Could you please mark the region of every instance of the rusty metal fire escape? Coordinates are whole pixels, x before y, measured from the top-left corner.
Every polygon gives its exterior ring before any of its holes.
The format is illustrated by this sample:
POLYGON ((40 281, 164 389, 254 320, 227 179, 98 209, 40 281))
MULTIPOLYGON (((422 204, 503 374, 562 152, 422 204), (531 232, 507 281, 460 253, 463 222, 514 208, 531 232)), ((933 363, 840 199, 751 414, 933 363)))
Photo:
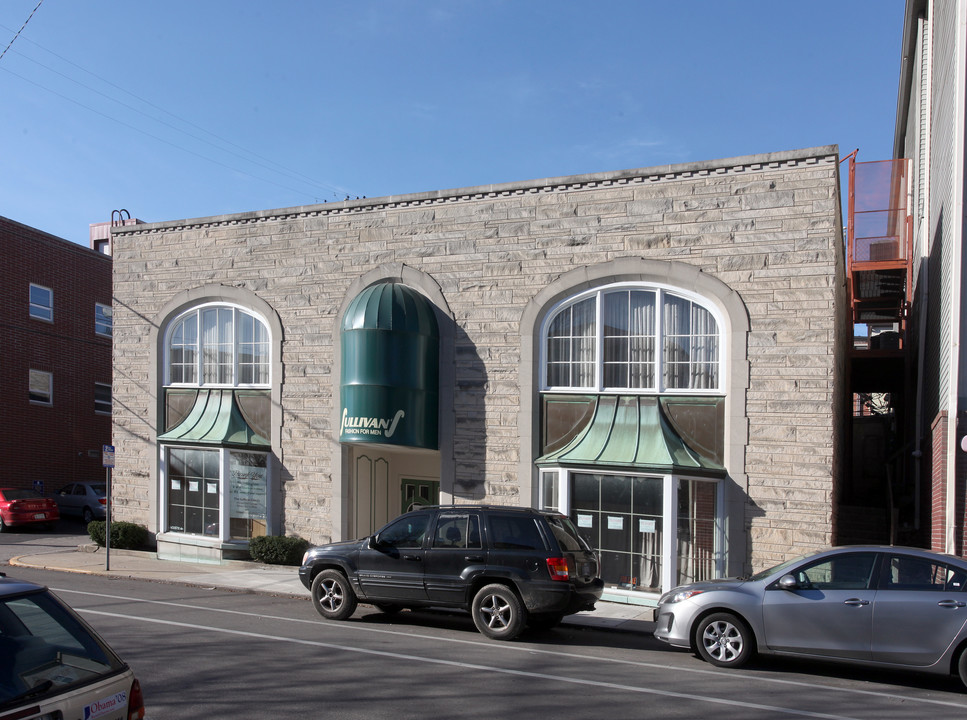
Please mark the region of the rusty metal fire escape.
POLYGON ((894 542, 908 519, 903 503, 907 492, 903 462, 905 398, 908 394, 908 339, 912 286, 912 222, 908 202, 909 159, 857 163, 855 152, 850 155, 847 222, 847 298, 853 342, 847 358, 849 391, 853 410, 848 426, 850 460, 837 497, 837 542, 894 542))
POLYGON ((869 344, 866 350, 900 350, 905 347, 912 278, 912 221, 908 206, 908 178, 910 161, 906 159, 857 163, 854 152, 849 159, 849 198, 847 236, 847 289, 853 324, 867 324, 869 344), (882 339, 882 333, 891 333, 882 339))

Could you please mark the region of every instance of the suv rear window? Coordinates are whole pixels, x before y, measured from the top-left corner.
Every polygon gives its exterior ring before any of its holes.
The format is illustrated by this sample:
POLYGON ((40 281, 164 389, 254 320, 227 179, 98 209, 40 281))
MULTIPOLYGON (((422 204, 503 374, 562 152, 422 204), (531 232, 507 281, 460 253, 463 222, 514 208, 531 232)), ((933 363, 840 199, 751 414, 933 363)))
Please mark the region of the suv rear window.
POLYGON ((492 514, 489 518, 490 535, 493 549, 545 550, 545 544, 542 538, 535 519, 527 516, 492 514))
POLYGON ((559 545, 564 552, 590 552, 591 550, 568 518, 559 516, 546 516, 547 521, 559 545))

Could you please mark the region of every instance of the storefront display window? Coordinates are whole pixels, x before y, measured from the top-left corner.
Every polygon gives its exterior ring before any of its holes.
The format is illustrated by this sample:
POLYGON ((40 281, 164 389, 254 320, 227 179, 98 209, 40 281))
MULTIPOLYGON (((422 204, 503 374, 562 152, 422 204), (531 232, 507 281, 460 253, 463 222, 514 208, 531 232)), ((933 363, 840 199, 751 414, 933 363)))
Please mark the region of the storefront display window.
POLYGON ((215 450, 172 448, 168 450, 167 494, 168 530, 176 532, 213 536, 219 536, 220 502, 220 481, 219 452, 215 450))
POLYGON ((718 492, 721 484, 713 480, 700 480, 661 476, 628 475, 569 471, 558 468, 542 470, 542 509, 559 511, 569 516, 583 538, 599 554, 602 578, 609 587, 619 590, 659 593, 681 583, 710 579, 721 574, 722 562, 718 492), (671 527, 677 531, 669 538, 665 538, 665 530, 671 527), (674 559, 668 554, 671 547, 677 548, 674 559))
POLYGON ((230 498, 230 535, 232 539, 248 539, 266 534, 267 454, 261 453, 230 451, 229 456, 230 498))
POLYGON ((710 579, 716 575, 716 536, 718 503, 717 502, 717 487, 714 483, 690 480, 684 480, 679 483, 678 496, 678 531, 677 535, 678 555, 678 575, 676 584, 681 584, 710 579))
POLYGON ((624 588, 658 590, 661 586, 661 535, 663 524, 663 478, 581 473, 571 473, 571 504, 570 517, 586 541, 599 552, 601 564, 601 574, 606 583, 624 588))
POLYGON ((166 448, 167 531, 223 539, 247 539, 266 534, 267 482, 268 455, 264 453, 231 451, 224 449, 166 448), (227 536, 222 532, 224 527, 230 528, 227 536))

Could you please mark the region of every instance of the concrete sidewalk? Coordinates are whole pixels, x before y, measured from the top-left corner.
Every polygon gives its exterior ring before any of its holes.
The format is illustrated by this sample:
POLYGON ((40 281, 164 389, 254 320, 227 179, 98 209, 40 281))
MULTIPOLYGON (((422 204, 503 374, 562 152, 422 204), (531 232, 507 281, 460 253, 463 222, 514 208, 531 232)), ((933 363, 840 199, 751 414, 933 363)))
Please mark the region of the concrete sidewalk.
MULTIPOLYGON (((220 564, 206 564, 161 560, 152 552, 111 549, 109 561, 104 549, 93 545, 81 545, 75 550, 29 554, 13 558, 8 563, 13 567, 23 567, 124 578, 140 579, 286 596, 309 598, 310 594, 298 578, 298 569, 294 567, 267 565, 246 561, 226 561, 220 564)), ((562 623, 650 634, 654 630, 653 609, 645 606, 601 601, 594 611, 577 613, 566 617, 562 623)))

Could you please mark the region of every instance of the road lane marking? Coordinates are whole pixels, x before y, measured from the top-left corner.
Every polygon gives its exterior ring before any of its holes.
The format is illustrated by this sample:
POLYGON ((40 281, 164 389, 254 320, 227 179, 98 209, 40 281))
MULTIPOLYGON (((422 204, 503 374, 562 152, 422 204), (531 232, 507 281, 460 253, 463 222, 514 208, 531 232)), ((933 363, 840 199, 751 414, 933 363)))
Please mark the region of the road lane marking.
POLYGON ((819 720, 858 720, 848 716, 834 715, 715 697, 584 679, 543 673, 510 669, 497 666, 437 659, 395 652, 354 647, 320 641, 296 638, 287 638, 247 631, 220 628, 177 621, 132 616, 118 613, 87 609, 77 610, 83 613, 123 619, 135 622, 156 624, 181 628, 188 630, 213 632, 269 641, 295 644, 359 654, 370 655, 413 663, 423 663, 544 680, 681 699, 727 706, 749 710, 758 710, 819 720))
MULTIPOLYGON (((472 646, 494 650, 586 660, 659 670, 670 670, 720 678, 726 677, 757 682, 816 689, 904 702, 915 702, 967 710, 967 705, 949 701, 901 695, 894 692, 877 691, 826 685, 815 682, 792 680, 730 670, 721 670, 703 667, 676 667, 665 664, 556 651, 515 644, 496 644, 486 641, 451 638, 366 626, 362 624, 297 618, 187 604, 183 602, 162 601, 67 589, 51 588, 60 593, 67 593, 98 598, 171 607, 181 610, 187 609, 299 624, 307 624, 320 627, 335 627, 353 631, 472 646)), ((684 653, 669 650, 679 655, 684 653)))

